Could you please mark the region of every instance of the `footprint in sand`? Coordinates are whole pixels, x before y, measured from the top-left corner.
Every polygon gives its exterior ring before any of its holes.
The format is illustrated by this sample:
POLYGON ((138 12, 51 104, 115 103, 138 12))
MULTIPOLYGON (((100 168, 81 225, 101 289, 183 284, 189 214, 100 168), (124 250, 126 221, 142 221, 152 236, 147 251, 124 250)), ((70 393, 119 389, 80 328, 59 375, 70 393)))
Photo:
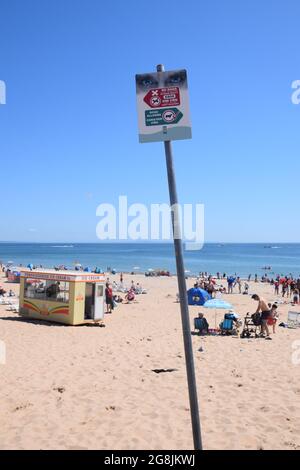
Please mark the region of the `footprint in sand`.
POLYGON ((65 387, 57 387, 53 388, 53 390, 58 392, 62 394, 63 393, 65 392, 65 387))
POLYGON ((116 408, 117 407, 110 405, 112 406, 107 406, 104 408, 108 411, 112 410, 113 412, 116 408))
POLYGON ((33 406, 33 404, 31 403, 26 403, 21 405, 20 405, 16 407, 15 407, 14 411, 18 411, 23 410, 29 407, 33 406))

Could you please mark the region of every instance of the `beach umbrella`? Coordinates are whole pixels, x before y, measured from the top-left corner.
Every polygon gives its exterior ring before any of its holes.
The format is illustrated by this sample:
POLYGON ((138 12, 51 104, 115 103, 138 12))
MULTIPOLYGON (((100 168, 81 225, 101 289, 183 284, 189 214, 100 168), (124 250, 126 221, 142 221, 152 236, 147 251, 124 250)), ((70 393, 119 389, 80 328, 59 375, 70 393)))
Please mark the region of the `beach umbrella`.
POLYGON ((84 272, 91 272, 91 268, 90 267, 86 267, 84 270, 84 272))
POLYGON ((30 263, 27 265, 27 269, 28 267, 31 271, 33 269, 33 265, 34 264, 30 263))
POLYGON ((230 303, 218 298, 214 299, 211 299, 206 301, 204 305, 204 307, 208 308, 223 309, 232 309, 232 305, 230 303))
POLYGON ((230 303, 218 298, 214 299, 211 299, 205 302, 203 306, 206 308, 216 309, 215 310, 215 329, 216 327, 216 310, 219 309, 224 309, 228 310, 232 309, 232 305, 230 303))

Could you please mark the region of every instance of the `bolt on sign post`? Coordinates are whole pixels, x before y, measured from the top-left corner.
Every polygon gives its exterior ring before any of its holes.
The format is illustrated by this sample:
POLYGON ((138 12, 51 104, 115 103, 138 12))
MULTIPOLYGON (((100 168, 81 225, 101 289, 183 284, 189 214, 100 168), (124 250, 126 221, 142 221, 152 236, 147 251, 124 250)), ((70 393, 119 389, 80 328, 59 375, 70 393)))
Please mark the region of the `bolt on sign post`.
POLYGON ((165 71, 163 65, 157 65, 157 73, 151 73, 136 75, 136 85, 139 129, 139 139, 140 143, 164 141, 170 200, 172 211, 172 222, 180 303, 187 376, 194 446, 195 450, 202 450, 201 431, 192 345, 184 265, 177 192, 173 162, 171 140, 191 139, 191 127, 189 115, 189 106, 186 70, 165 71))

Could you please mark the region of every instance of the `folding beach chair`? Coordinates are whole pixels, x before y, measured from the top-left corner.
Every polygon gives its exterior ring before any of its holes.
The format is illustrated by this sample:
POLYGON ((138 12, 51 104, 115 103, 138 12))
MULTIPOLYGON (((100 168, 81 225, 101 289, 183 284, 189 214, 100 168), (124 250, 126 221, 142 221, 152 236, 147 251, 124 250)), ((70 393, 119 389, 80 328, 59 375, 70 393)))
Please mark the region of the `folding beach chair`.
POLYGON ((207 323, 204 318, 201 318, 197 317, 195 318, 194 319, 194 331, 198 331, 199 335, 200 334, 203 332, 209 333, 208 332, 208 328, 207 323))
POLYGON ((227 334, 228 335, 236 334, 237 332, 237 327, 235 323, 235 321, 236 317, 232 314, 230 313, 226 313, 224 316, 224 318, 220 325, 221 334, 223 335, 227 334))
POLYGON ((288 314, 288 318, 287 322, 288 324, 288 328, 299 328, 300 326, 300 313, 298 312, 289 311, 288 314))

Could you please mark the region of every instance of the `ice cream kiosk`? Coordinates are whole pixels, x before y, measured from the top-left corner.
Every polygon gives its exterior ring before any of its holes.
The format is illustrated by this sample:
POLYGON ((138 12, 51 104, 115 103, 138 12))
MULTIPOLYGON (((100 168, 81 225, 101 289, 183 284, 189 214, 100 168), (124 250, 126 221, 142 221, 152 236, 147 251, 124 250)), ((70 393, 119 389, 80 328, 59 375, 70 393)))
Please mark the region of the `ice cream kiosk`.
POLYGON ((42 320, 62 323, 70 325, 75 325, 98 322, 102 320, 104 316, 104 296, 105 274, 99 274, 77 271, 35 270, 23 269, 20 274, 20 306, 19 311, 21 316, 42 320))

